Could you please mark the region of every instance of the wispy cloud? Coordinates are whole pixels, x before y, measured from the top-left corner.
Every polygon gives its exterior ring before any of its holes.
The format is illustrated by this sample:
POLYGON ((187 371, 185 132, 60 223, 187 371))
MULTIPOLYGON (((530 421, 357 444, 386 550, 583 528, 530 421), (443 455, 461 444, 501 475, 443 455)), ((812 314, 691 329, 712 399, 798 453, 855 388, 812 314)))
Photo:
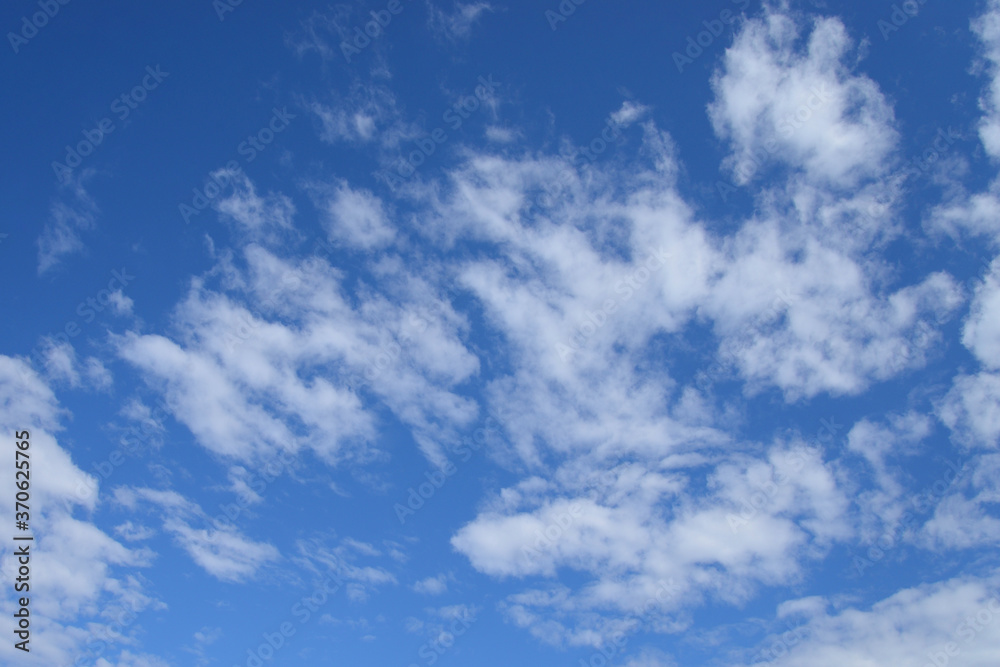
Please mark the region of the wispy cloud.
POLYGON ((89 172, 84 172, 79 176, 68 180, 65 184, 61 185, 55 201, 51 206, 49 216, 37 241, 38 251, 38 274, 42 275, 48 273, 58 267, 66 256, 84 251, 85 247, 80 233, 94 229, 98 212, 96 204, 84 187, 84 183, 90 176, 89 172))
POLYGON ((211 575, 223 581, 238 582, 253 578, 262 567, 279 560, 280 554, 275 547, 267 543, 255 541, 243 535, 231 525, 216 527, 209 516, 195 503, 172 491, 163 491, 146 488, 119 487, 114 491, 115 502, 134 510, 140 502, 154 505, 161 512, 163 529, 172 535, 179 546, 187 552, 194 562, 211 575))
POLYGON ((474 26, 484 14, 496 11, 495 7, 486 2, 455 2, 450 12, 438 7, 429 1, 428 6, 429 14, 428 25, 437 38, 444 40, 463 40, 468 39, 474 26))

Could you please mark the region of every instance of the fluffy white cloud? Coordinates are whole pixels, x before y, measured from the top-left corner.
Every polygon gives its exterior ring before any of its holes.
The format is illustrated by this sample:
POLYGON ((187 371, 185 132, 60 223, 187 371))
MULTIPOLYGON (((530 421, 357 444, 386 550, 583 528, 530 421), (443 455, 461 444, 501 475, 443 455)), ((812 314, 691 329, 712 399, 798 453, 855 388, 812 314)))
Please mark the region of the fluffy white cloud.
POLYGON ((892 126, 893 112, 875 82, 865 76, 852 74, 846 62, 852 45, 844 25, 836 18, 817 18, 802 50, 795 43, 803 39, 801 22, 788 13, 765 6, 764 16, 746 21, 731 47, 726 51, 724 67, 712 81, 718 99, 710 106, 710 114, 717 133, 731 141, 733 152, 727 163, 738 183, 750 181, 763 163, 765 170, 771 160, 785 162, 790 168, 800 170, 812 181, 840 186, 854 186, 862 179, 877 176, 886 171, 886 159, 898 139, 892 126))
POLYGON ((988 63, 988 72, 993 78, 979 101, 984 114, 980 124, 980 138, 989 155, 994 158, 1000 158, 1000 2, 990 0, 984 13, 971 24, 984 48, 984 57, 988 63))
POLYGON ((1000 257, 993 261, 990 272, 977 287, 970 314, 963 331, 963 342, 976 356, 985 367, 995 370, 1000 369, 1000 257))
MULTIPOLYGON (((984 237, 994 246, 1000 241, 1000 179, 994 179, 985 191, 970 194, 960 183, 952 184, 949 200, 933 208, 925 223, 931 228, 960 239, 963 234, 984 237)), ((989 81, 980 98, 980 107, 983 113, 979 125, 979 138, 988 156, 996 160, 1000 157, 1000 2, 989 0, 983 14, 971 22, 971 27, 978 40, 989 81)))
MULTIPOLYGON (((100 647, 98 652, 90 651, 91 660, 102 655, 127 661, 136 657, 123 650, 138 627, 139 615, 146 609, 161 605, 145 592, 146 585, 137 575, 139 569, 148 566, 153 554, 149 550, 127 548, 97 527, 88 516, 99 504, 98 480, 80 470, 55 437, 68 413, 60 407, 50 387, 23 361, 0 355, 0 429, 9 434, 26 431, 30 433, 28 454, 31 466, 31 527, 36 539, 30 546, 32 575, 30 583, 32 630, 30 655, 14 649, 12 640, 0 643, 0 660, 19 665, 69 664, 88 653, 88 646, 100 647)), ((0 571, 8 585, 18 576, 13 543, 6 539, 0 547, 0 571)), ((8 594, 0 602, 4 616, 10 619, 16 608, 12 585, 3 586, 8 594)), ((0 490, 8 499, 15 496, 13 468, 0 481, 0 490)), ((14 526, 14 506, 0 508, 0 516, 7 525, 14 526)), ((156 659, 141 657, 152 665, 156 659)))
MULTIPOLYGON (((866 460, 866 469, 860 474, 853 472, 858 488, 854 495, 858 512, 860 538, 863 544, 873 544, 885 535, 892 535, 911 502, 912 481, 907 474, 907 463, 923 451, 925 441, 933 432, 933 421, 929 416, 912 412, 902 415, 888 415, 884 422, 875 422, 864 419, 855 424, 847 435, 848 449, 866 460)), ((952 471, 959 467, 952 462, 952 471)), ((957 472, 948 476, 953 480, 957 472)))
POLYGON ((1000 183, 994 182, 988 191, 970 195, 963 190, 950 201, 934 207, 928 218, 927 225, 933 230, 938 230, 952 237, 959 238, 964 234, 983 237, 995 244, 1000 237, 1000 199, 996 191, 1000 183))
POLYGON ((384 256, 370 267, 383 284, 380 292, 364 288, 354 306, 341 275, 319 252, 303 259, 287 260, 251 243, 242 250, 247 270, 239 270, 225 257, 212 273, 223 276, 219 289, 208 288, 205 278, 194 280, 187 298, 177 309, 175 323, 179 340, 131 332, 114 338, 121 356, 139 369, 164 392, 168 407, 209 450, 242 462, 259 464, 285 452, 293 454, 307 447, 332 465, 346 458, 362 462, 378 455, 372 448, 377 420, 363 402, 370 391, 410 427, 430 460, 441 461, 442 444, 457 440, 456 430, 477 417, 477 404, 452 390, 477 370, 478 362, 460 340, 466 323, 426 280, 402 268, 400 257, 384 256))
POLYGON ((119 289, 111 293, 110 300, 112 306, 117 315, 132 315, 132 311, 134 304, 133 300, 123 294, 122 290, 119 289))
POLYGON ((345 181, 341 180, 330 187, 322 207, 326 215, 325 222, 330 241, 335 244, 340 244, 364 250, 371 250, 385 246, 393 240, 395 232, 387 217, 384 203, 370 191, 352 189, 345 181))
POLYGON ((816 610, 799 621, 800 625, 792 630, 778 631, 759 645, 748 664, 766 664, 775 667, 841 667, 845 665, 936 665, 957 664, 979 667, 993 666, 1000 657, 1000 640, 996 631, 1000 618, 1000 602, 995 577, 981 579, 960 578, 903 590, 872 605, 870 609, 842 608, 832 613, 816 610))
POLYGON ((629 101, 625 101, 622 105, 619 110, 611 114, 610 119, 615 125, 627 127, 643 117, 649 110, 648 106, 629 101))
POLYGON ((732 604, 748 598, 759 584, 791 583, 800 577, 802 560, 823 554, 825 546, 853 534, 845 516, 848 502, 816 450, 800 445, 772 448, 766 461, 746 458, 737 462, 718 462, 707 479, 708 496, 696 498, 686 491, 694 482, 695 471, 674 470, 665 465, 657 472, 637 462, 555 472, 565 488, 535 477, 502 492, 490 508, 456 533, 451 543, 481 571, 500 576, 555 576, 563 568, 591 575, 593 581, 576 592, 566 591, 555 599, 538 589, 510 597, 507 615, 546 641, 598 645, 619 627, 614 621, 595 627, 587 623, 585 612, 613 609, 627 615, 666 582, 676 582, 676 587, 641 619, 632 618, 626 625, 639 623, 668 624, 667 612, 675 612, 709 597, 732 604), (568 626, 531 626, 546 607, 567 617, 568 626))
POLYGON ((957 439, 966 445, 996 447, 1000 441, 1000 374, 985 372, 974 375, 961 375, 956 378, 952 388, 939 407, 938 412, 941 419, 954 433, 957 439))
POLYGON ((975 375, 960 375, 955 378, 952 388, 939 407, 939 415, 943 422, 954 431, 957 438, 966 445, 983 445, 994 447, 1000 442, 1000 375, 995 372, 1000 366, 1000 259, 994 259, 989 272, 977 286, 969 315, 964 325, 962 341, 986 369, 975 375))
POLYGON ((273 242, 283 238, 292 228, 292 222, 295 212, 295 207, 287 196, 273 194, 263 197, 258 194, 254 185, 242 171, 223 169, 211 174, 215 182, 224 182, 232 185, 232 191, 212 205, 221 215, 222 219, 230 223, 239 235, 252 240, 273 242))
POLYGON ((70 343, 48 339, 43 342, 42 357, 47 377, 53 381, 67 384, 74 388, 85 386, 103 390, 110 388, 112 384, 112 377, 110 373, 101 361, 95 357, 89 357, 82 363, 78 360, 75 349, 70 343))
MULTIPOLYGON (((996 372, 1000 365, 1000 259, 995 257, 976 282, 973 302, 963 329, 962 341, 985 368, 977 374, 962 373, 955 378, 951 390, 938 406, 938 416, 953 432, 955 439, 966 446, 995 448, 1000 442, 1000 376, 996 372)), ((995 179, 987 191, 970 195, 960 188, 952 201, 938 207, 931 214, 927 224, 961 239, 962 234, 987 237, 995 244, 998 239, 998 214, 1000 204, 997 195, 1000 179, 995 179)), ((980 125, 980 138, 987 153, 994 158, 1000 157, 1000 68, 1000 2, 990 0, 985 13, 974 21, 972 26, 984 51, 990 82, 980 101, 983 115, 980 125)), ((966 525, 979 510, 953 499, 947 507, 955 519, 966 525)))

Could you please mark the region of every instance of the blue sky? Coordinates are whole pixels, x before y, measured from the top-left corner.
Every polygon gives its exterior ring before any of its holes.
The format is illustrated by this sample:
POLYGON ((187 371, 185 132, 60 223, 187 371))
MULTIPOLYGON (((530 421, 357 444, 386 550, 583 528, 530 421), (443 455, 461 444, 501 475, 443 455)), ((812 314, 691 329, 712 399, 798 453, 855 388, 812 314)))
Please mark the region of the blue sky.
POLYGON ((193 2, 161 7, 38 0, 6 4, 0 15, 5 34, 1 254, 6 272, 0 409, 9 455, 0 456, 1 514, 14 535, 15 432, 31 431, 31 653, 14 647, 16 542, 0 539, 4 665, 181 665, 619 665, 626 667, 993 665, 1000 663, 1000 258, 1000 1, 652 3, 393 0, 363 4, 193 2))

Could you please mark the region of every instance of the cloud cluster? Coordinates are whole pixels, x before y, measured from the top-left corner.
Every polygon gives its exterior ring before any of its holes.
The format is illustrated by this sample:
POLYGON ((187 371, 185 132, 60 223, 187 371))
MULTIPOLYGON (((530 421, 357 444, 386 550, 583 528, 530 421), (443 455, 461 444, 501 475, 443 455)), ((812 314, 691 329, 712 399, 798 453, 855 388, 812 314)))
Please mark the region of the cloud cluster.
MULTIPOLYGON (((97 480, 79 469, 57 437, 68 414, 58 403, 49 384, 21 360, 0 355, 0 428, 7 434, 28 431, 31 470, 30 527, 37 538, 30 546, 32 575, 30 584, 32 633, 29 656, 14 648, 9 640, 0 645, 0 658, 11 664, 40 665, 69 664, 88 652, 92 658, 119 659, 121 664, 158 664, 154 659, 128 652, 138 628, 137 618, 144 610, 163 606, 151 595, 140 571, 150 565, 154 554, 148 549, 127 547, 96 526, 90 516, 97 508, 101 496, 87 491, 97 487, 97 480)), ((6 588, 12 591, 18 566, 13 543, 8 538, 0 547, 0 572, 6 588)), ((0 479, 0 490, 6 498, 15 498, 14 474, 0 479)), ((4 615, 10 619, 17 607, 15 599, 5 596, 0 602, 4 615)), ((14 526, 14 507, 10 502, 0 512, 6 526, 14 526)))

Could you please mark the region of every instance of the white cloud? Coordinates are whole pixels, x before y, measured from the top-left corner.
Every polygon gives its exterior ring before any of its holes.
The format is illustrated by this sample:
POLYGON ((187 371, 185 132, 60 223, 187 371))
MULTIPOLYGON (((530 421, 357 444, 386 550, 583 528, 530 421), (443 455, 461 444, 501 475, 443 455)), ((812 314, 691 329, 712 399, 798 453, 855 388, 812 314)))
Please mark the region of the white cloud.
POLYGON ((617 126, 627 127, 637 121, 649 111, 649 107, 629 101, 625 101, 617 111, 611 114, 611 121, 617 126))
MULTIPOLYGON (((962 342, 974 354, 985 370, 974 375, 963 373, 957 376, 949 393, 937 407, 939 417, 952 431, 955 439, 965 446, 995 448, 1000 442, 1000 374, 993 372, 1000 368, 1000 326, 996 323, 1000 312, 1000 259, 994 258, 988 269, 977 282, 973 302, 963 329, 962 342)), ((997 222, 1000 205, 997 195, 1000 179, 994 179, 986 192, 969 195, 962 188, 949 202, 934 209, 927 223, 931 228, 944 231, 960 239, 960 233, 989 237, 994 243, 999 239, 997 222)), ((973 29, 984 48, 990 82, 979 103, 984 114, 980 126, 980 138, 987 153, 994 158, 1000 157, 1000 68, 1000 2, 991 0, 985 13, 973 22, 973 29)), ((967 507, 953 502, 950 510, 968 517, 967 507)))
POLYGON ((51 340, 43 351, 45 370, 49 378, 58 381, 66 382, 72 386, 77 386, 81 383, 77 369, 77 362, 75 350, 68 342, 57 343, 51 340))
POLYGON ((387 217, 385 205, 379 198, 369 191, 352 189, 344 180, 340 180, 329 188, 321 207, 326 215, 324 221, 330 242, 364 250, 377 249, 391 243, 396 233, 387 217))
POLYGON ((350 140, 362 142, 366 142, 372 139, 375 133, 375 120, 373 116, 360 110, 351 113, 341 110, 335 110, 315 104, 312 109, 323 123, 323 133, 322 138, 326 141, 333 143, 339 140, 350 140))
POLYGON ((954 433, 956 439, 966 445, 996 447, 1000 442, 1000 374, 995 372, 1000 366, 1000 283, 1000 260, 994 260, 991 271, 977 287, 970 314, 964 326, 962 341, 987 369, 975 375, 959 375, 954 380, 952 389, 938 407, 938 413, 941 419, 954 433))
POLYGON ((371 544, 359 541, 349 537, 341 539, 341 545, 354 552, 367 556, 380 556, 381 552, 371 544))
POLYGON ((717 98, 709 110, 716 132, 731 141, 733 151, 727 163, 739 184, 749 182, 758 168, 749 165, 774 159, 804 173, 812 182, 851 187, 866 178, 877 177, 886 171, 886 160, 897 141, 892 110, 874 81, 863 75, 854 75, 844 63, 853 45, 842 23, 836 18, 817 18, 801 50, 795 44, 802 39, 802 22, 781 11, 765 6, 764 17, 744 22, 732 46, 726 52, 723 69, 712 80, 717 98))
POLYGON ((154 530, 142 525, 136 525, 131 521, 127 521, 115 527, 115 532, 120 536, 127 541, 140 541, 148 539, 156 534, 154 530))
MULTIPOLYGON (((988 509, 983 507, 983 501, 976 499, 971 500, 959 495, 953 495, 942 500, 935 510, 933 518, 925 525, 924 530, 928 545, 936 550, 944 548, 956 550, 995 545, 1000 536, 1000 520, 990 515, 988 509)), ((997 500, 995 485, 985 502, 994 504, 997 500)))
POLYGON ((103 658, 99 658, 95 663, 95 667, 169 667, 171 664, 158 657, 144 654, 136 654, 124 649, 114 662, 110 662, 103 658))
POLYGON ((971 24, 984 49, 984 56, 988 64, 988 73, 992 78, 987 90, 981 97, 980 105, 984 115, 980 124, 980 138, 989 155, 994 158, 1000 158, 1000 1, 990 0, 986 11, 971 24))
POLYGON ((784 632, 778 631, 759 645, 749 662, 753 664, 765 663, 774 667, 841 667, 845 665, 934 665, 957 664, 979 667, 993 666, 1000 657, 1000 640, 996 631, 1000 618, 1000 600, 996 596, 996 579, 957 578, 952 580, 905 589, 873 605, 870 609, 844 608, 832 614, 821 613, 810 618, 799 628, 784 632), (981 613, 987 621, 977 621, 976 616, 981 613))
MULTIPOLYGON (((383 586, 397 583, 396 577, 387 569, 374 565, 359 565, 355 564, 360 556, 372 561, 382 558, 383 554, 375 550, 357 548, 360 543, 350 538, 335 540, 324 537, 316 537, 297 541, 295 554, 290 557, 293 562, 320 581, 333 577, 346 582, 344 595, 353 602, 365 602, 383 586)), ((367 627, 367 623, 363 621, 361 627, 367 627)))
POLYGON ((90 386, 103 390, 109 389, 112 385, 113 381, 110 371, 104 366, 103 362, 94 357, 88 357, 84 362, 83 375, 87 380, 90 386))
POLYGON ((78 360, 75 349, 70 343, 47 338, 43 340, 41 353, 46 375, 53 382, 64 383, 73 388, 87 387, 105 391, 110 388, 113 382, 111 374, 100 360, 94 357, 88 357, 82 363, 78 360))
POLYGON ((993 261, 990 272, 977 287, 970 314, 963 331, 963 342, 976 356, 985 367, 994 370, 1000 369, 1000 257, 993 261))
POLYGON ((413 590, 418 593, 429 595, 440 595, 447 591, 447 575, 441 574, 434 577, 430 577, 416 582, 413 586, 413 590))
POLYGON ((56 201, 52 204, 48 219, 37 241, 38 251, 38 274, 42 275, 57 267, 65 256, 84 251, 84 245, 79 233, 93 229, 98 211, 96 204, 84 188, 83 183, 87 176, 85 174, 78 178, 71 178, 61 187, 56 201))
POLYGON ((793 398, 821 393, 856 394, 868 388, 873 380, 888 379, 904 369, 921 367, 940 336, 938 322, 945 322, 963 300, 960 285, 946 273, 929 275, 922 283, 902 288, 883 299, 874 297, 872 280, 852 258, 810 239, 793 250, 774 228, 751 226, 741 232, 748 245, 733 257, 713 293, 713 302, 706 310, 717 313, 716 319, 729 334, 731 351, 723 350, 737 362, 743 375, 757 386, 773 383, 793 398), (782 262, 789 251, 804 254, 800 262, 782 262), (773 296, 770 303, 766 301, 769 291, 773 296))
POLYGON ((624 667, 676 667, 677 663, 671 656, 655 648, 648 647, 641 650, 639 654, 629 659, 628 662, 624 663, 624 667))
POLYGON ((133 300, 123 294, 122 290, 119 289, 111 293, 110 300, 112 306, 116 314, 121 315, 132 315, 132 312, 134 304, 133 300))
POLYGON ((188 553, 195 562, 213 576, 223 581, 238 582, 254 576, 263 565, 278 559, 280 553, 271 545, 252 541, 235 531, 227 530, 195 529, 180 519, 169 519, 164 524, 164 529, 173 534, 178 542, 188 553))
POLYGON ((351 9, 344 5, 333 5, 325 12, 314 11, 309 17, 301 22, 300 30, 286 33, 286 44, 295 51, 300 58, 305 54, 315 51, 323 60, 329 60, 344 57, 337 45, 349 35, 349 30, 344 28, 341 24, 349 24, 351 18, 351 9))
POLYGON ((372 144, 383 150, 395 150, 405 141, 417 138, 422 130, 403 120, 402 111, 398 108, 395 95, 385 86, 378 83, 365 83, 355 82, 346 95, 334 94, 331 103, 312 102, 309 107, 321 123, 320 140, 333 144, 344 142, 355 146, 372 144))
POLYGON ((472 2, 464 3, 455 1, 453 10, 449 13, 428 2, 429 15, 428 24, 431 30, 437 37, 449 40, 466 39, 470 36, 472 28, 484 13, 496 11, 494 7, 487 2, 472 2))
POLYGON ((986 369, 975 375, 961 374, 954 379, 953 387, 938 407, 939 418, 954 432, 955 438, 965 445, 995 447, 1000 443, 1000 374, 995 372, 1000 366, 1000 276, 1000 259, 995 259, 988 274, 977 285, 970 312, 963 329, 962 342, 976 357, 986 369))
POLYGON ((480 571, 499 576, 556 576, 559 569, 574 570, 590 576, 590 584, 552 599, 535 590, 509 597, 507 615, 546 642, 598 645, 619 627, 613 617, 595 628, 584 612, 613 609, 624 617, 654 595, 663 582, 675 581, 678 587, 643 616, 625 623, 633 631, 636 623, 670 626, 669 615, 709 597, 732 604, 747 599, 760 584, 789 584, 799 578, 803 560, 820 556, 830 543, 851 537, 852 531, 845 519, 847 499, 816 451, 800 446, 772 448, 766 460, 749 459, 718 464, 708 478, 709 495, 697 499, 684 491, 693 480, 681 470, 653 471, 638 463, 577 468, 570 475, 556 470, 554 477, 570 488, 559 489, 535 477, 501 493, 495 505, 458 531, 451 543, 480 571), (547 606, 573 622, 558 628, 533 625, 547 606))
POLYGON ((993 182, 989 191, 970 195, 963 190, 949 202, 935 206, 930 213, 926 224, 930 229, 942 232, 954 238, 961 238, 962 234, 985 237, 995 244, 1000 237, 1000 200, 995 190, 1000 186, 1000 182, 993 182))
POLYGON ((292 222, 295 212, 295 208, 290 199, 283 195, 270 195, 263 197, 257 194, 255 186, 242 171, 222 169, 211 174, 214 181, 232 183, 233 191, 213 204, 224 220, 230 222, 239 233, 252 240, 261 241, 276 241, 293 228, 292 222))
POLYGON ((475 623, 482 608, 464 604, 457 604, 440 607, 431 607, 425 608, 425 621, 409 616, 405 621, 405 627, 408 633, 421 634, 429 639, 429 644, 424 644, 419 653, 424 656, 428 655, 427 647, 432 652, 442 654, 456 642, 456 637, 464 635, 471 626, 475 623))
POLYGON ((173 491, 159 491, 155 489, 119 487, 115 492, 115 501, 129 509, 136 509, 140 501, 154 505, 162 512, 163 527, 200 567, 213 576, 225 582, 239 582, 255 577, 260 569, 280 558, 278 550, 272 545, 247 538, 232 524, 216 525, 198 505, 173 491))
POLYGON ((217 268, 232 288, 214 292, 202 279, 194 280, 187 299, 178 307, 175 320, 180 340, 130 333, 114 339, 120 355, 143 371, 151 384, 161 387, 170 410, 210 450, 241 462, 258 464, 284 452, 294 454, 306 446, 332 465, 347 458, 362 462, 379 455, 372 448, 377 420, 362 402, 362 388, 372 392, 414 430, 414 436, 431 460, 441 461, 441 446, 457 439, 456 430, 476 418, 476 404, 451 390, 477 370, 479 361, 465 349, 460 336, 467 325, 424 279, 401 268, 398 257, 381 257, 372 268, 383 280, 385 293, 361 293, 356 307, 342 285, 342 275, 318 255, 295 261, 285 260, 253 244, 243 249, 248 269, 242 272, 224 264, 217 268), (302 425, 293 431, 290 421, 302 425))
MULTIPOLYGON (((55 437, 67 412, 60 408, 51 389, 25 362, 0 355, 0 428, 8 434, 29 430, 31 471, 44 471, 31 477, 31 531, 39 538, 31 546, 33 574, 31 590, 32 619, 31 652, 27 657, 8 640, 0 644, 0 660, 11 664, 38 665, 69 664, 85 654, 96 638, 103 637, 116 622, 115 615, 127 610, 131 621, 122 629, 126 636, 112 634, 103 652, 108 658, 131 661, 134 656, 121 648, 128 643, 143 610, 163 606, 146 593, 146 584, 136 576, 139 568, 147 567, 153 555, 148 549, 129 549, 102 531, 86 515, 98 507, 98 480, 79 469, 55 437)), ((15 544, 8 540, 0 546, 0 571, 7 582, 13 581, 18 563, 13 553, 15 544)), ((14 476, 11 472, 0 479, 0 490, 7 498, 14 498, 14 476)), ((0 516, 7 525, 14 526, 13 506, 0 508, 0 516)), ((13 598, 4 598, 0 606, 8 619, 14 614, 13 598)), ((152 665, 155 658, 142 657, 152 665)))
POLYGON ((519 134, 516 130, 507 127, 503 127, 496 125, 488 125, 485 131, 485 135, 488 140, 495 143, 506 144, 512 143, 518 138, 519 134))
POLYGON ((847 435, 847 448, 865 459, 869 474, 852 473, 856 480, 855 503, 859 511, 858 522, 862 544, 874 544, 881 536, 894 533, 911 497, 906 491, 912 487, 912 481, 906 473, 908 461, 922 452, 925 440, 933 433, 933 421, 926 415, 911 412, 903 415, 889 414, 881 423, 865 419, 855 423, 847 435))
MULTIPOLYGON (((963 233, 987 238, 994 247, 1000 239, 1000 179, 995 178, 984 192, 969 194, 964 187, 957 183, 952 186, 949 200, 932 208, 925 224, 930 228, 960 239, 963 233)), ((973 21, 971 26, 978 39, 985 65, 984 69, 989 81, 980 98, 980 108, 983 113, 979 125, 979 137, 987 155, 996 160, 1000 157, 1000 2, 990 0, 984 13, 973 21)))
POLYGON ((959 441, 970 446, 984 446, 995 448, 1000 442, 1000 374, 983 372, 976 375, 961 375, 955 378, 952 388, 938 409, 941 420, 952 430, 959 441))

